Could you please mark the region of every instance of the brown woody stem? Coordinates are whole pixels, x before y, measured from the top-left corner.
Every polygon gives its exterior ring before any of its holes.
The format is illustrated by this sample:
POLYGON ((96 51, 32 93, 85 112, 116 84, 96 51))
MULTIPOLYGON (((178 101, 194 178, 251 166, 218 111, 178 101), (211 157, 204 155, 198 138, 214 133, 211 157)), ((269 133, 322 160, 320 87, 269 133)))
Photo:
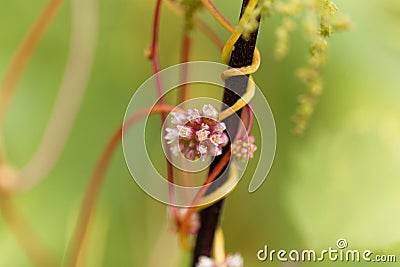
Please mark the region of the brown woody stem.
MULTIPOLYGON (((218 225, 222 210, 224 201, 224 199, 222 199, 212 205, 200 211, 201 226, 198 233, 193 255, 192 267, 195 267, 198 261, 200 256, 204 256, 211 257, 215 232, 218 225)), ((248 39, 241 38, 236 42, 234 51, 232 51, 229 66, 233 68, 238 68, 251 65, 253 60, 253 56, 256 44, 258 32, 258 26, 257 29, 250 35, 248 39)), ((244 76, 233 76, 235 77, 230 77, 226 80, 223 101, 228 106, 232 106, 245 92, 247 87, 248 77, 244 76)), ((227 126, 227 131, 232 135, 236 135, 238 128, 241 110, 236 112, 238 116, 230 116, 224 121, 227 126)), ((229 143, 225 148, 222 155, 218 157, 216 157, 210 168, 210 173, 213 170, 230 146, 229 143)), ((250 0, 243 0, 242 4, 241 15, 242 15, 249 1, 250 0)), ((223 181, 223 180, 227 179, 228 173, 227 171, 218 179, 223 181)), ((220 172, 223 173, 224 169, 220 172)))

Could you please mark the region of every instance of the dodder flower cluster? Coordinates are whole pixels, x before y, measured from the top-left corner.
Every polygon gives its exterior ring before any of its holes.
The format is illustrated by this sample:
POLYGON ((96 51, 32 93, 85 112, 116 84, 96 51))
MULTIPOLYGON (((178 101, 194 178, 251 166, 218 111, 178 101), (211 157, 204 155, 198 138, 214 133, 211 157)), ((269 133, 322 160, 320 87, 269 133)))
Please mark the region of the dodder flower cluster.
POLYGON ((253 158, 254 157, 254 153, 258 147, 254 144, 255 140, 254 136, 248 136, 248 138, 246 139, 236 139, 232 145, 232 153, 236 159, 243 161, 246 161, 253 158))
POLYGON ((194 109, 189 109, 187 114, 185 114, 174 112, 171 113, 172 117, 171 122, 174 126, 173 128, 166 128, 167 133, 165 137, 172 153, 177 156, 181 152, 188 160, 206 160, 208 156, 217 156, 222 154, 222 148, 228 143, 229 139, 225 132, 226 126, 223 122, 218 122, 218 112, 210 103, 203 106, 201 111, 194 109))

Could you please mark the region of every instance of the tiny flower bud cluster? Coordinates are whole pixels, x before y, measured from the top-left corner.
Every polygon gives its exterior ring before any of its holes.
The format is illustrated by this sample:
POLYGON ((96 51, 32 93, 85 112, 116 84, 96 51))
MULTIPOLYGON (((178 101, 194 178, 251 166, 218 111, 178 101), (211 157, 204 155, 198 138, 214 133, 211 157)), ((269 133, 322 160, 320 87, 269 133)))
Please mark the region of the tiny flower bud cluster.
POLYGON ((184 157, 190 160, 195 160, 199 159, 203 161, 207 159, 208 156, 217 156, 222 154, 222 149, 229 141, 228 137, 225 132, 226 127, 224 123, 218 121, 219 112, 210 104, 205 104, 201 111, 194 109, 189 109, 187 114, 173 112, 171 122, 175 126, 172 128, 166 128, 166 134, 164 138, 170 146, 171 152, 176 156, 182 153, 184 157))
POLYGON ((235 140, 233 144, 232 145, 232 155, 239 160, 244 161, 248 161, 246 160, 251 159, 254 157, 254 153, 258 147, 254 144, 255 140, 254 136, 250 136, 246 139, 241 139, 235 140))
POLYGON ((196 267, 243 267, 243 259, 240 254, 228 254, 226 258, 224 263, 220 264, 217 264, 214 260, 208 257, 202 256, 199 258, 199 262, 197 263, 196 267))

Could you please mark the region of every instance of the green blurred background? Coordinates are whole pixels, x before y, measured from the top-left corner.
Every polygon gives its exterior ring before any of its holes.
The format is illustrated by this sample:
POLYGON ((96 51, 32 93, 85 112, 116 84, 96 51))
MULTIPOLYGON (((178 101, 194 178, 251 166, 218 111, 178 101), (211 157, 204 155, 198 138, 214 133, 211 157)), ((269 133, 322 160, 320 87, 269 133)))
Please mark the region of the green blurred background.
MULTIPOLYGON (((245 266, 288 266, 277 262, 263 263, 257 261, 256 252, 266 244, 272 248, 301 249, 305 248, 322 249, 335 245, 338 238, 346 238, 350 248, 370 249, 378 253, 400 255, 400 60, 400 2, 395 0, 368 1, 356 0, 351 1, 335 0, 341 11, 350 15, 355 26, 351 32, 334 35, 331 44, 329 60, 324 71, 325 89, 305 136, 297 138, 291 134, 291 118, 297 106, 296 99, 305 89, 295 76, 295 71, 307 61, 307 44, 302 33, 292 34, 291 50, 287 58, 281 61, 274 59, 275 30, 281 19, 277 16, 263 21, 258 42, 262 57, 262 66, 254 78, 266 96, 274 113, 278 137, 276 159, 266 182, 256 193, 248 194, 247 189, 250 176, 246 176, 226 202, 222 223, 225 232, 227 252, 241 252, 245 260, 245 266)), ((154 1, 100 0, 98 4, 99 28, 95 58, 87 89, 71 134, 59 161, 45 180, 33 189, 16 197, 17 204, 43 240, 59 258, 64 258, 86 185, 97 160, 108 139, 122 121, 125 109, 135 89, 152 74, 151 64, 143 54, 150 42, 154 1)), ((189 255, 180 252, 177 237, 168 231, 165 206, 149 197, 135 184, 126 167, 120 146, 107 173, 93 223, 86 266, 188 266, 189 255)), ((7 115, 4 130, 6 148, 9 159, 16 167, 22 167, 31 157, 38 145, 54 103, 66 63, 69 47, 71 25, 71 2, 65 1, 38 47, 19 85, 7 115)), ((16 48, 46 2, 42 0, 32 1, 2 1, 0 11, 0 76, 3 77, 16 48)), ((165 67, 179 63, 182 20, 164 7, 162 14, 160 41, 161 66, 165 67)), ((0 267, 32 266, 4 222, 0 218, 0 267)), ((193 60, 220 61, 220 52, 196 29, 193 34, 195 39, 193 60)), ((218 0, 215 5, 232 21, 237 21, 240 4, 238 0, 218 0)), ((224 40, 229 36, 208 14, 201 14, 224 40)), ((342 266, 354 266, 358 264, 337 262, 323 265, 342 266)), ((398 266, 399 262, 382 264, 370 263, 375 266, 398 266)), ((302 264, 301 266, 321 266, 321 264, 302 264)))

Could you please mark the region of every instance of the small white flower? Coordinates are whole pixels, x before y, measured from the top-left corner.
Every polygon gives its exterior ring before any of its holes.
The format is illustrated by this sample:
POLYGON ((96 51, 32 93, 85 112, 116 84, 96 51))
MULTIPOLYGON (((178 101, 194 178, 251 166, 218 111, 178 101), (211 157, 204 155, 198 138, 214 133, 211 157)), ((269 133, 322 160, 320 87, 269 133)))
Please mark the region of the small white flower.
POLYGON ((188 115, 187 119, 190 121, 191 120, 195 120, 201 117, 201 116, 200 112, 196 109, 192 110, 193 109, 188 109, 188 115))
POLYGON ((235 253, 237 254, 228 254, 225 260, 222 264, 218 264, 212 259, 208 257, 204 256, 200 256, 199 259, 198 264, 197 262, 196 267, 243 267, 244 263, 243 264, 243 259, 239 253, 235 253))
POLYGON ((253 143, 255 142, 255 138, 253 136, 249 136, 247 140, 243 139, 239 139, 234 141, 232 145, 232 155, 237 159, 242 161, 246 161, 254 157, 254 153, 257 149, 257 146, 253 143))
POLYGON ((211 156, 218 156, 222 154, 222 148, 218 146, 212 145, 210 146, 208 151, 211 156))
POLYGON ((210 131, 203 129, 200 130, 196 132, 197 138, 200 142, 205 141, 208 137, 210 133, 210 131))
POLYGON ((179 131, 179 136, 183 138, 189 139, 193 136, 193 132, 191 128, 187 126, 182 126, 178 125, 177 127, 179 131))
POLYGON ((179 145, 178 143, 174 143, 176 144, 171 144, 170 149, 173 154, 173 155, 178 156, 180 152, 179 145))
POLYGON ((201 129, 203 129, 208 130, 210 127, 208 124, 204 123, 201 124, 201 129))
POLYGON ((206 148, 208 147, 202 144, 200 144, 197 149, 198 149, 198 150, 202 155, 207 153, 208 148, 206 148))
POLYGON ((199 259, 198 264, 197 262, 196 267, 217 267, 216 263, 211 259, 205 256, 200 256, 199 259))
POLYGON ((229 254, 226 259, 225 262, 227 267, 243 267, 243 259, 239 253, 235 253, 237 254, 229 254))
POLYGON ((227 139, 225 139, 223 135, 219 134, 215 134, 211 136, 209 137, 211 138, 209 138, 212 143, 216 146, 218 146, 225 143, 226 144, 227 139))
POLYGON ((218 112, 212 105, 208 104, 204 105, 202 109, 203 113, 204 116, 214 119, 218 119, 218 112))
POLYGON ((172 115, 171 121, 173 124, 178 125, 178 124, 181 125, 185 124, 187 121, 186 115, 182 113, 175 112, 171 112, 171 117, 172 115))
POLYGON ((168 141, 167 144, 170 144, 177 140, 179 135, 179 132, 177 128, 166 128, 165 130, 167 133, 164 138, 164 139, 168 141))
POLYGON ((226 126, 224 122, 221 122, 219 123, 214 126, 214 130, 220 132, 222 132, 226 130, 226 126))

